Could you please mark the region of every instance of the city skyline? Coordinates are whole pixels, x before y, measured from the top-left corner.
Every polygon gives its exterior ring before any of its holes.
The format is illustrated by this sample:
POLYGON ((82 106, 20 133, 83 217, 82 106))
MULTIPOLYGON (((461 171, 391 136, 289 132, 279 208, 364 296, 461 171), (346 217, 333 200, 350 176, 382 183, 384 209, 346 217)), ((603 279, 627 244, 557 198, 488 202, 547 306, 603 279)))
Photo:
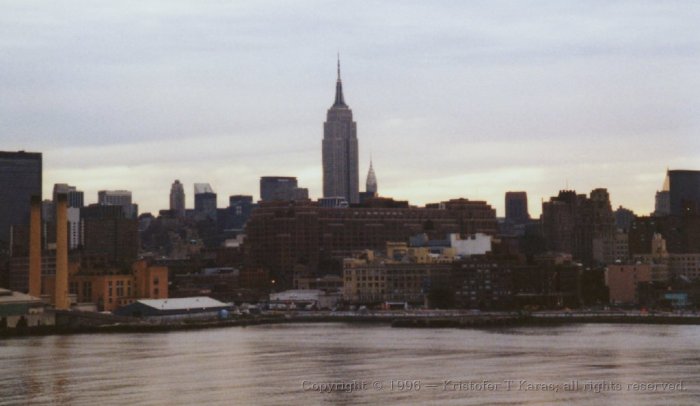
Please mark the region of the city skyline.
POLYGON ((370 152, 382 185, 381 194, 419 205, 459 197, 490 202, 502 217, 506 190, 527 190, 533 217, 541 213, 541 202, 566 187, 585 194, 598 187, 608 188, 614 208, 623 205, 642 215, 653 211, 654 192, 661 189, 666 169, 700 168, 697 109, 699 80, 693 72, 700 55, 694 36, 700 8, 691 2, 664 4, 624 2, 581 7, 573 3, 486 3, 422 5, 309 5, 294 6, 163 3, 92 6, 71 2, 39 8, 9 1, 1 18, 3 29, 0 84, 6 97, 0 101, 3 150, 38 151, 44 155, 44 199, 49 197, 54 183, 68 183, 87 193, 86 203, 95 202, 98 190, 130 190, 143 212, 167 208, 169 186, 177 178, 187 187, 199 181, 213 184, 222 207, 231 194, 256 194, 260 176, 296 176, 314 198, 322 196, 320 132, 335 76, 334 61, 338 49, 343 56, 343 74, 352 89, 350 98, 362 140, 359 152, 359 173, 368 171, 370 152))

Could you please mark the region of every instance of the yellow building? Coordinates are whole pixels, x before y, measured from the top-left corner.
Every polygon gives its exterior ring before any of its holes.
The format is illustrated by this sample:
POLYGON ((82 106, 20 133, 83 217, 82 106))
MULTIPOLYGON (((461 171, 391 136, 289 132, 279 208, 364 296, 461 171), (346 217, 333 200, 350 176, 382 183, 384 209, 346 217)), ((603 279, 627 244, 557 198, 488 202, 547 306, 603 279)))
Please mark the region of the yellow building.
POLYGON ((348 302, 359 304, 372 304, 390 301, 417 303, 424 303, 426 295, 431 288, 448 284, 452 267, 452 257, 450 253, 435 254, 425 247, 413 248, 404 243, 387 243, 387 256, 376 257, 372 251, 365 251, 359 258, 349 258, 344 260, 343 269, 343 299, 348 302))
MULTIPOLYGON (((115 268, 107 267, 81 267, 79 263, 70 263, 69 268, 69 291, 73 303, 94 303, 99 311, 113 311, 122 306, 132 303, 138 299, 163 299, 168 298, 168 268, 161 266, 150 266, 146 260, 139 260, 132 264, 130 272, 115 268)), ((53 291, 54 281, 54 276, 48 276, 42 279, 42 289, 49 293, 53 291)))

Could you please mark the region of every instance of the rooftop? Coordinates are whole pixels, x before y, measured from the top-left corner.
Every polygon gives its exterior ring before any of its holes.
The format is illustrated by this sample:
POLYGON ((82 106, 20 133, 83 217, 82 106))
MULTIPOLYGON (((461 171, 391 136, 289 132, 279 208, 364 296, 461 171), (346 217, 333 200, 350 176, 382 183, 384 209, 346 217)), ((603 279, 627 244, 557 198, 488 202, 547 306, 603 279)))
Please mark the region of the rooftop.
POLYGON ((163 310, 184 310, 196 308, 204 308, 225 307, 229 306, 227 304, 208 297, 201 296, 199 297, 178 298, 160 299, 143 299, 137 300, 137 302, 156 309, 163 310))

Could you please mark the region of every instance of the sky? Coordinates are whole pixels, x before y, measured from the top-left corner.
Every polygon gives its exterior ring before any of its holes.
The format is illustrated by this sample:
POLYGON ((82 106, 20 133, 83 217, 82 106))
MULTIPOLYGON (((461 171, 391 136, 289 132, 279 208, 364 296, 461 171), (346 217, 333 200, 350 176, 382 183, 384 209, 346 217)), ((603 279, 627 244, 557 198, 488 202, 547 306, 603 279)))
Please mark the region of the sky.
POLYGON ((86 192, 86 203, 96 202, 98 189, 130 189, 141 212, 167 209, 170 185, 176 178, 184 183, 188 208, 193 205, 193 183, 208 182, 218 194, 219 206, 226 207, 229 194, 251 194, 258 199, 260 176, 296 176, 314 199, 322 194, 321 147, 323 121, 334 97, 337 56, 340 52, 345 99, 355 115, 359 142, 361 191, 372 156, 380 194, 420 205, 460 197, 489 202, 502 217, 506 190, 528 191, 530 213, 538 216, 542 202, 567 187, 583 194, 602 186, 610 192, 613 208, 622 205, 644 215, 653 210, 654 194, 662 185, 666 169, 700 169, 700 2, 692 1, 256 1, 0 1, 0 149, 43 152, 45 198, 49 198, 54 183, 69 183, 86 192))

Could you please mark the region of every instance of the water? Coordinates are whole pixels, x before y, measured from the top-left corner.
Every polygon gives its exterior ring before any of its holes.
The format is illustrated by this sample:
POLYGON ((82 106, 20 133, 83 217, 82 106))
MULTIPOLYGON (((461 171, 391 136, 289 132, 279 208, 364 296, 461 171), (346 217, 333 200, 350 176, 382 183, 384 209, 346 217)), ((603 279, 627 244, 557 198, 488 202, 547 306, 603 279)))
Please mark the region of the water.
POLYGON ((700 402, 700 326, 612 325, 591 324, 556 327, 524 327, 493 330, 446 329, 396 329, 386 325, 332 324, 294 324, 165 333, 56 336, 0 340, 0 404, 69 404, 73 405, 116 404, 162 405, 181 404, 299 404, 503 405, 528 404, 565 404, 692 405, 700 402), (643 391, 628 384, 643 383, 682 383, 682 388, 664 387, 643 391), (513 381, 508 391, 505 380, 513 381), (592 382, 598 387, 583 387, 592 382), (337 385, 327 392, 331 382, 337 385))

